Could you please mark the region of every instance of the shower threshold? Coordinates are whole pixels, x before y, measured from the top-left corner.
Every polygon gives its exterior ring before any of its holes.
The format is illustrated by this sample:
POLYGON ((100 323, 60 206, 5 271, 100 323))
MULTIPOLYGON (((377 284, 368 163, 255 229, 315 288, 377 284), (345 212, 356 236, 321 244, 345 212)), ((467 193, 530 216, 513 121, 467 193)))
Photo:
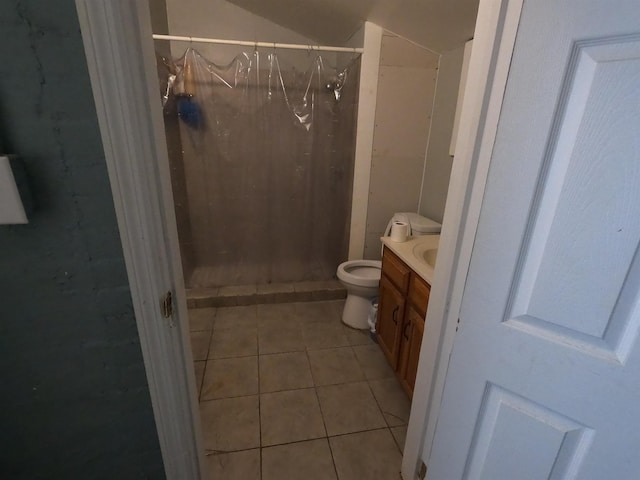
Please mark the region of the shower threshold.
POLYGON ((249 305, 261 304, 336 300, 346 298, 346 291, 337 279, 322 281, 312 281, 289 283, 279 283, 244 285, 235 286, 187 288, 187 304, 189 308, 200 308, 249 305))

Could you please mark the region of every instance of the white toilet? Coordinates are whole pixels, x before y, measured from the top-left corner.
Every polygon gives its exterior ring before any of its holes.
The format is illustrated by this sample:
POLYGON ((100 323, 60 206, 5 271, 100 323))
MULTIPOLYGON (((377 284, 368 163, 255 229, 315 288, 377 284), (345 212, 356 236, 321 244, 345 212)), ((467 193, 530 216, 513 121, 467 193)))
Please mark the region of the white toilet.
POLYGON ((371 300, 378 295, 379 283, 381 276, 381 261, 369 260, 354 260, 345 262, 339 265, 337 272, 338 279, 347 290, 347 297, 342 315, 342 321, 353 328, 362 329, 368 329, 368 317, 371 307, 371 300))
MULTIPOLYGON (((337 272, 338 279, 347 290, 347 297, 342 315, 342 321, 353 328, 362 329, 369 329, 368 318, 371 307, 371 301, 378 295, 379 283, 381 275, 381 261, 367 260, 354 260, 345 262, 339 265, 337 272)), ((385 236, 389 235, 390 227, 393 221, 407 221, 410 225, 410 235, 417 236, 435 234, 440 234, 441 224, 415 213, 409 212, 407 213, 396 213, 389 223, 385 236)))

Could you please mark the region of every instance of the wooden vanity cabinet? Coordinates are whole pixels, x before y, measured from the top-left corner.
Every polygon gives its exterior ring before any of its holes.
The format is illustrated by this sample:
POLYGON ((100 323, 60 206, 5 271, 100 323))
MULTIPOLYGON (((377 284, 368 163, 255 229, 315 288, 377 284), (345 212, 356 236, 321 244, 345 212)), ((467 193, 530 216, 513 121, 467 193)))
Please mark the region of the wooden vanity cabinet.
POLYGON ((376 327, 378 342, 382 350, 398 377, 407 394, 411 397, 413 393, 424 326, 424 319, 427 309, 430 291, 429 285, 398 258, 395 254, 385 247, 383 255, 382 272, 380 286, 378 314, 376 327))

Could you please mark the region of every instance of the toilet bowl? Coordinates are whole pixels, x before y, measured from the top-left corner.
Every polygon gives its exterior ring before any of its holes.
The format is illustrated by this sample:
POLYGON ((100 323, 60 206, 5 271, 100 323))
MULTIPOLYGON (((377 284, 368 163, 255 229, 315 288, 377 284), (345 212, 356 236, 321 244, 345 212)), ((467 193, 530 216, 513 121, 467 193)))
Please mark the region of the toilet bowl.
POLYGON ((381 274, 381 261, 367 260, 354 260, 345 262, 339 265, 337 272, 338 279, 347 291, 347 296, 342 315, 342 320, 345 324, 358 329, 368 329, 368 317, 371 307, 371 300, 377 296, 381 274))

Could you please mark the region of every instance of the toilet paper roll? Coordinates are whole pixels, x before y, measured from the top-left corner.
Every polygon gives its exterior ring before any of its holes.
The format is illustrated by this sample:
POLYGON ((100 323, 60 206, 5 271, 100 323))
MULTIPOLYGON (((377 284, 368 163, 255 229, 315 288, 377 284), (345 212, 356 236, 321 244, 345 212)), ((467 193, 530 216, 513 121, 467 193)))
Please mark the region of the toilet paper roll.
POLYGON ((408 223, 399 221, 394 221, 391 227, 391 231, 390 236, 391 240, 397 242, 406 242, 407 238, 409 227, 408 223))

